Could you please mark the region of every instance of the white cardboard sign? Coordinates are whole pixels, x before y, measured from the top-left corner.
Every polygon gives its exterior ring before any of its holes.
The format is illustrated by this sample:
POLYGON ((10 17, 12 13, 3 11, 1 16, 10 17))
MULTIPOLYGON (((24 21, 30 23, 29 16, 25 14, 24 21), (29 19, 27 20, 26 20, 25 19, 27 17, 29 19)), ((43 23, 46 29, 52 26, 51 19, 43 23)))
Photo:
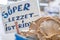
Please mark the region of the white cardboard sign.
POLYGON ((31 22, 37 20, 39 17, 40 19, 40 9, 38 3, 39 5, 38 0, 27 0, 25 1, 13 4, 7 5, 5 6, 1 12, 2 12, 2 18, 5 29, 6 33, 15 32, 16 32, 16 29, 15 22, 18 22, 18 26, 20 31, 27 31, 29 27, 31 22))

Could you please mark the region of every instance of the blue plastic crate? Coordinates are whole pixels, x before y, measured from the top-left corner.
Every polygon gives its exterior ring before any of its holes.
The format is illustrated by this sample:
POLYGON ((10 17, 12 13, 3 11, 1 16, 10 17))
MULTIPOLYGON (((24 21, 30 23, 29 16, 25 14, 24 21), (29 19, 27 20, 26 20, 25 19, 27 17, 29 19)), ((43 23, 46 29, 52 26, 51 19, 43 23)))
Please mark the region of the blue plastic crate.
POLYGON ((18 34, 15 34, 16 39, 14 40, 29 40, 27 38, 18 34))
POLYGON ((16 39, 14 40, 36 40, 38 39, 34 36, 29 36, 25 37, 18 34, 15 35, 16 39))

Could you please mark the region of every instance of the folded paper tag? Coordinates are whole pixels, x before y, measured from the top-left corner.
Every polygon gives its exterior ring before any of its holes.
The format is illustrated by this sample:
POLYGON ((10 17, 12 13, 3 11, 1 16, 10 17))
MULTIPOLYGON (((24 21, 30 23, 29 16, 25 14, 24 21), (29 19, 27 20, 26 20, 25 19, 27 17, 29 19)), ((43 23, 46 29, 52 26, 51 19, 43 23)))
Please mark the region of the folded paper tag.
POLYGON ((26 0, 28 1, 17 2, 14 4, 5 5, 5 8, 4 6, 2 12, 1 10, 2 16, 2 18, 4 25, 6 33, 16 32, 16 29, 15 22, 18 22, 18 26, 20 31, 24 31, 25 32, 29 30, 29 27, 31 22, 36 20, 40 18, 40 9, 38 4, 39 4, 38 0, 26 0))

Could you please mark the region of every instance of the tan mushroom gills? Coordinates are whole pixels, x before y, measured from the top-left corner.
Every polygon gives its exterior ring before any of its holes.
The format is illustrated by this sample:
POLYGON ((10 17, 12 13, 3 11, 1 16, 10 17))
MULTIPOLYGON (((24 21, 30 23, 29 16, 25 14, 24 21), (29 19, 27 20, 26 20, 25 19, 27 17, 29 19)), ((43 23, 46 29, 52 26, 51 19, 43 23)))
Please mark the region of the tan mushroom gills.
MULTIPOLYGON (((40 32, 47 38, 49 39, 50 38, 53 36, 58 35, 56 34, 60 34, 60 31, 58 30, 60 26, 60 22, 58 18, 44 17, 46 18, 40 18, 39 20, 35 21, 34 25, 35 23, 37 26, 34 27, 36 27, 39 29, 40 27, 40 32)), ((31 26, 32 29, 34 26, 35 25, 31 26)))
POLYGON ((40 30, 43 33, 43 35, 45 35, 48 38, 58 34, 60 34, 60 31, 58 31, 58 28, 60 27, 60 24, 58 20, 53 18, 49 18, 47 19, 47 18, 45 20, 39 22, 42 22, 42 23, 40 23, 40 26, 41 26, 41 24, 42 24, 43 27, 40 27, 40 30), (42 24, 43 22, 44 24, 42 24), (47 21, 46 21, 47 20, 47 21), (44 23, 45 22, 45 23, 44 23), (46 23, 47 22, 47 23, 46 23))
MULTIPOLYGON (((38 38, 39 38, 39 40, 55 40, 54 38, 58 38, 60 40, 60 37, 57 37, 56 35, 60 35, 60 19, 57 18, 54 18, 54 17, 41 17, 41 18, 31 23, 31 25, 30 24, 29 31, 28 32, 20 32, 20 34, 27 37, 27 36, 31 36, 31 35, 37 35, 38 38), (55 36, 56 36, 56 37, 55 36)), ((19 30, 16 31, 19 33, 19 30)), ((58 40, 56 39, 56 40, 58 40)), ((18 29, 18 28, 17 29, 18 29)))

